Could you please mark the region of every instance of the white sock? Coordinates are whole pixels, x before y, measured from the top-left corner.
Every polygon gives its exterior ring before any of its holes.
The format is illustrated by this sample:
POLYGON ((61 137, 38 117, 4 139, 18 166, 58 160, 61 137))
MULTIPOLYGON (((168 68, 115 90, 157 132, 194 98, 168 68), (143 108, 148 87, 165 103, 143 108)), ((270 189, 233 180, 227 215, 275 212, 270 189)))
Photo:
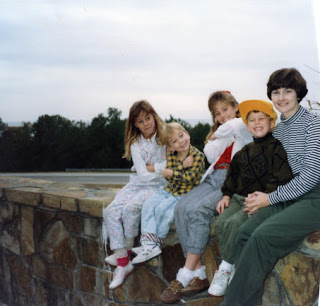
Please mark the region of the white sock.
POLYGON ((123 258, 128 256, 128 252, 126 248, 122 248, 118 249, 115 249, 114 252, 115 256, 118 260, 118 258, 123 258))
POLYGON ((222 261, 219 267, 219 270, 223 270, 228 272, 232 272, 231 271, 234 265, 227 262, 223 260, 222 261))
POLYGON ((182 268, 180 268, 177 274, 176 279, 182 283, 183 287, 186 287, 194 276, 194 271, 192 271, 184 267, 182 268))
POLYGON ((206 273, 206 268, 205 266, 201 266, 200 268, 194 271, 194 276, 196 276, 200 278, 202 280, 206 279, 207 278, 206 273))

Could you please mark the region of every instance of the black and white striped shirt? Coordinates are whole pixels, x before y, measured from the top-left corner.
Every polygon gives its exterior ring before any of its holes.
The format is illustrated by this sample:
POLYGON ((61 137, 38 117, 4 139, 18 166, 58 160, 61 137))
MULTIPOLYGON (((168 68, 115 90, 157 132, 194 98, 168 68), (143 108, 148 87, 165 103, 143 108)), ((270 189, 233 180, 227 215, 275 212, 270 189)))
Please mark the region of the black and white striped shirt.
POLYGON ((278 187, 276 191, 272 192, 268 196, 271 205, 281 202, 295 199, 312 190, 320 181, 320 117, 311 113, 306 109, 300 106, 299 107, 298 111, 288 119, 281 118, 281 122, 276 126, 273 132, 273 136, 281 142, 287 154, 289 164, 295 177, 288 183, 278 187))

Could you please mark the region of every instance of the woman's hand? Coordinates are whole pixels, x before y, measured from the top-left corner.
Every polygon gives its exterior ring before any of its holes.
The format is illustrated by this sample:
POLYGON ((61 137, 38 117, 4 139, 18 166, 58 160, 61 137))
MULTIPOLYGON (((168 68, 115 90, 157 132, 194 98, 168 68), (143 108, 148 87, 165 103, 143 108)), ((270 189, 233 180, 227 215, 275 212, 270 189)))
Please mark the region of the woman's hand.
POLYGON ((209 139, 210 140, 214 140, 218 139, 213 133, 209 139))
POLYGON ((223 196, 221 200, 218 203, 217 208, 216 206, 216 210, 219 214, 223 213, 224 209, 228 207, 229 206, 230 198, 231 197, 224 195, 226 196, 223 196))
POLYGON ((154 165, 148 164, 146 164, 146 169, 147 167, 148 172, 155 172, 155 170, 154 165))
POLYGON ((270 205, 269 199, 267 194, 262 192, 257 191, 253 193, 248 195, 245 199, 244 205, 247 206, 242 210, 248 213, 248 215, 251 215, 258 211, 259 209, 270 205))

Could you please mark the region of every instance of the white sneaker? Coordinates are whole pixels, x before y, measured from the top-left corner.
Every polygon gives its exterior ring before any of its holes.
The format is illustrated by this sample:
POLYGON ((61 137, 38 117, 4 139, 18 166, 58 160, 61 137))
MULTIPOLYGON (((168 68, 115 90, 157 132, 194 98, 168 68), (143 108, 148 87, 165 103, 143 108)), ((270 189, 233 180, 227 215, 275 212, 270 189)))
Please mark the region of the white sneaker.
POLYGON ((118 264, 117 260, 115 256, 115 254, 113 254, 109 256, 104 259, 105 263, 112 266, 118 266, 118 264))
POLYGON ((114 272, 112 281, 109 285, 109 289, 114 289, 121 285, 124 281, 127 276, 134 270, 134 267, 130 261, 129 261, 128 265, 124 267, 120 266, 117 267, 114 272))
POLYGON ((131 249, 132 254, 136 256, 140 253, 143 248, 143 246, 138 246, 140 247, 135 247, 131 249))
POLYGON ((155 257, 162 253, 161 249, 159 247, 156 243, 152 242, 152 243, 145 244, 140 252, 132 261, 133 264, 139 264, 144 262, 150 260, 155 257))
POLYGON ((219 297, 224 295, 227 287, 231 280, 234 274, 234 270, 233 268, 231 272, 228 272, 224 270, 216 270, 214 277, 208 290, 209 294, 214 296, 219 297))

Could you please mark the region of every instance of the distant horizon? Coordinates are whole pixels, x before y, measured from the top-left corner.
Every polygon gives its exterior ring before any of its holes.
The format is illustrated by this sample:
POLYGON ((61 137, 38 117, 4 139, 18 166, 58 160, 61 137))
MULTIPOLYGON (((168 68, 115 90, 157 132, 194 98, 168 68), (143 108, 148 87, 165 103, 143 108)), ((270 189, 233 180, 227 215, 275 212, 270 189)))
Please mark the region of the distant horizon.
MULTIPOLYGON (((199 119, 191 119, 177 118, 175 119, 180 119, 185 121, 191 125, 193 127, 199 123, 206 124, 206 123, 211 124, 213 120, 209 119, 203 119, 205 118, 199 119)), ((28 123, 29 122, 32 124, 36 122, 37 121, 11 121, 7 122, 3 121, 4 123, 8 125, 8 127, 19 127, 23 126, 24 123, 28 123)), ((69 119, 71 121, 77 122, 82 121, 86 123, 87 124, 91 124, 89 123, 93 120, 74 120, 67 118, 65 119, 69 119)), ((168 119, 170 118, 164 118, 164 120, 168 119)))

